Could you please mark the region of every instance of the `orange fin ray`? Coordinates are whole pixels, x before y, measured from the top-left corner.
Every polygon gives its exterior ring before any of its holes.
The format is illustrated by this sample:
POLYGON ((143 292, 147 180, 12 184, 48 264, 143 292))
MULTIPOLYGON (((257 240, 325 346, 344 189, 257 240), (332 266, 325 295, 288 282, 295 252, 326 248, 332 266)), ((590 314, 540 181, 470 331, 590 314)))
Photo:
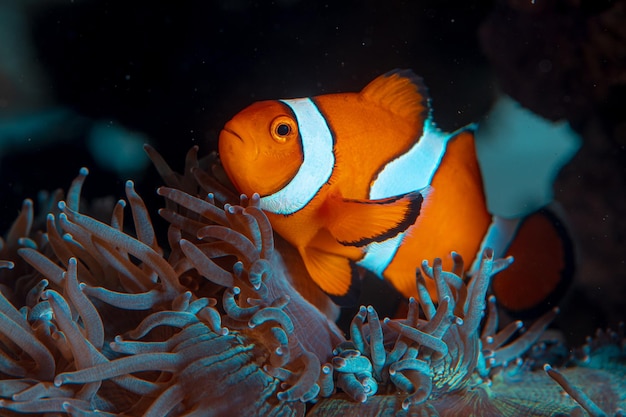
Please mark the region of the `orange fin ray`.
POLYGON ((358 278, 358 273, 350 259, 342 255, 326 251, 316 247, 307 247, 301 254, 307 270, 316 284, 326 293, 331 296, 342 297, 347 295, 350 291, 353 281, 358 278))
POLYGON ((393 237, 402 232, 415 223, 430 188, 430 186, 420 191, 415 191, 393 197, 375 200, 358 200, 344 199, 339 196, 330 197, 327 203, 333 205, 329 209, 329 215, 326 226, 333 237, 340 243, 344 245, 361 247, 373 242, 380 242, 393 237))
POLYGON ((361 92, 361 96, 370 101, 376 103, 387 110, 409 121, 413 121, 420 126, 429 115, 429 100, 426 87, 422 79, 410 70, 406 70, 395 69, 384 74, 378 77, 368 84, 361 92))

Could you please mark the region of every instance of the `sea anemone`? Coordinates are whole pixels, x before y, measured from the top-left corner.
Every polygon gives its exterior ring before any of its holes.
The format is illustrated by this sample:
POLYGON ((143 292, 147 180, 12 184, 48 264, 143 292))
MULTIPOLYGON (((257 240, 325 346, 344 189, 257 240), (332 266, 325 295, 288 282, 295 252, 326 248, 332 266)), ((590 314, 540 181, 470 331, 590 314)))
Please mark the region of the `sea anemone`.
POLYGON ((443 271, 440 260, 424 264, 417 276, 419 299, 411 299, 406 320, 380 320, 374 306, 362 307, 351 322, 348 340, 330 318, 334 313, 323 297, 315 297, 314 305, 297 290, 303 277, 293 275, 276 247, 271 225, 259 206, 258 195, 219 207, 215 201, 233 201, 232 194, 208 173, 207 161, 197 161, 197 147, 188 152, 184 175, 175 174, 153 149, 146 148, 167 185, 158 189, 167 206, 158 213, 169 222, 167 250, 160 247, 148 210, 131 181, 126 182, 127 203, 121 200, 114 206, 108 224, 79 210, 80 194, 88 170, 82 169, 63 200, 58 192, 47 200, 44 232, 33 230, 37 222, 32 202, 27 199, 0 252, 1 289, 0 300, 0 405, 3 415, 73 415, 220 416, 224 415, 304 416, 307 404, 318 403, 307 413, 311 415, 474 415, 602 415, 600 409, 613 412, 626 404, 623 331, 599 333, 579 356, 566 362, 577 367, 560 370, 541 364, 553 351, 536 342, 557 311, 547 313, 516 339, 508 341, 522 330, 518 321, 498 329, 495 298, 486 296, 492 276, 510 264, 511 259, 497 259, 487 250, 476 275, 464 278, 462 260, 457 254, 452 272, 443 271), (434 280, 439 302, 436 306, 425 288, 425 280, 434 280), (131 207, 133 233, 123 219, 126 203, 131 207), (576 385, 594 379, 581 390, 576 385))
POLYGON ((384 415, 429 416, 545 416, 584 415, 585 411, 592 416, 605 415, 600 407, 616 411, 626 404, 623 358, 624 352, 623 326, 618 333, 613 332, 600 343, 591 342, 586 349, 611 346, 601 353, 595 352, 605 360, 602 365, 589 363, 589 354, 573 368, 559 371, 546 364, 543 371, 532 369, 537 360, 524 360, 523 355, 532 346, 542 351, 540 357, 548 357, 545 347, 535 344, 559 309, 548 312, 517 338, 507 343, 523 326, 520 321, 512 322, 498 331, 497 311, 494 297, 485 298, 491 277, 510 263, 511 259, 494 260, 489 250, 484 253, 478 273, 465 283, 462 276, 463 264, 459 256, 454 254, 454 272, 441 271, 441 260, 436 259, 432 267, 425 262, 422 267, 423 273, 436 282, 439 305, 434 305, 421 277, 418 273, 419 302, 411 299, 407 318, 399 321, 385 320, 382 328, 374 308, 362 308, 351 324, 351 340, 334 351, 336 355, 327 367, 338 374, 337 383, 344 393, 320 401, 309 415, 316 416, 380 416, 384 415), (594 385, 585 385, 584 391, 574 386, 593 379, 594 385), (418 304, 427 318, 418 318, 418 304), (481 331, 480 323, 487 312, 481 331), (368 326, 363 326, 367 316, 368 326), (564 389, 570 396, 562 395, 564 389))

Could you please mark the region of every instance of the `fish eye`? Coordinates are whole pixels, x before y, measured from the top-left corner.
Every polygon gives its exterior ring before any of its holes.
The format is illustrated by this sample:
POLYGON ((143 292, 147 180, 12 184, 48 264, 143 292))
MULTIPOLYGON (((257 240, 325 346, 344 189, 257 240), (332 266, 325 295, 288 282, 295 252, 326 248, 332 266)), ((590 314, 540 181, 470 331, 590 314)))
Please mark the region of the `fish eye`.
POLYGON ((293 138, 297 136, 297 125, 295 121, 290 117, 282 115, 284 116, 279 116, 272 121, 270 127, 270 133, 272 137, 275 141, 280 143, 284 143, 293 138))
POLYGON ((289 125, 285 123, 281 123, 276 127, 276 131, 277 135, 282 136, 286 136, 290 133, 291 129, 289 125))

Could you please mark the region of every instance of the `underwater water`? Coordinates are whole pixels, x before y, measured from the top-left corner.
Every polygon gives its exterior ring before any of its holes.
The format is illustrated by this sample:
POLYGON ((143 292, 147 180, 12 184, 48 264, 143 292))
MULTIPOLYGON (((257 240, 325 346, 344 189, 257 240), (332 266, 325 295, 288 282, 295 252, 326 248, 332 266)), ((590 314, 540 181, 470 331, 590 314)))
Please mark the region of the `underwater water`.
MULTIPOLYGON (((163 183, 141 146, 149 142, 180 173, 187 150, 197 144, 201 156, 216 150, 220 129, 234 115, 252 102, 268 99, 309 96, 359 90, 377 76, 394 68, 410 68, 425 79, 432 102, 434 120, 442 130, 453 131, 481 119, 503 91, 526 107, 551 120, 566 120, 582 139, 581 148, 555 179, 554 196, 564 211, 576 246, 577 275, 553 323, 572 347, 580 345, 598 328, 614 327, 626 317, 626 222, 622 216, 626 211, 626 121, 622 107, 626 94, 626 33, 620 24, 626 11, 626 1, 536 1, 504 0, 489 2, 434 1, 344 2, 340 4, 292 0, 270 2, 232 1, 195 2, 173 5, 163 1, 148 4, 94 0, 67 2, 0 1, 0 111, 0 229, 4 235, 19 211, 24 198, 35 198, 40 190, 67 189, 81 167, 89 167, 90 175, 81 195, 88 201, 103 197, 124 198, 124 182, 131 178, 150 211, 160 246, 167 246, 167 223, 156 215, 164 200, 154 192, 163 183)), ((346 328, 358 306, 342 315, 342 329, 346 328)), ((377 308, 389 308, 383 300, 377 308)))

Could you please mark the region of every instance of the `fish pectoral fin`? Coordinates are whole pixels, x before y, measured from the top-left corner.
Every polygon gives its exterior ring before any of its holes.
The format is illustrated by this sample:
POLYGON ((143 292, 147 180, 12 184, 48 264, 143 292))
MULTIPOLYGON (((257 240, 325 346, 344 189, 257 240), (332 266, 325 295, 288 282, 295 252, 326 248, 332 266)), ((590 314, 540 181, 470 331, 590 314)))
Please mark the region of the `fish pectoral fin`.
POLYGON ((316 247, 307 247, 301 253, 306 268, 315 283, 327 294, 334 297, 345 297, 350 293, 354 292, 354 288, 353 283, 357 282, 359 277, 359 273, 354 262, 345 256, 316 247))
POLYGON ((329 203, 334 205, 329 210, 329 219, 327 227, 332 236, 341 244, 351 246, 364 246, 373 242, 380 242, 391 238, 404 231, 416 221, 429 191, 430 186, 422 190, 411 192, 397 196, 376 200, 354 200, 337 197, 329 203))

